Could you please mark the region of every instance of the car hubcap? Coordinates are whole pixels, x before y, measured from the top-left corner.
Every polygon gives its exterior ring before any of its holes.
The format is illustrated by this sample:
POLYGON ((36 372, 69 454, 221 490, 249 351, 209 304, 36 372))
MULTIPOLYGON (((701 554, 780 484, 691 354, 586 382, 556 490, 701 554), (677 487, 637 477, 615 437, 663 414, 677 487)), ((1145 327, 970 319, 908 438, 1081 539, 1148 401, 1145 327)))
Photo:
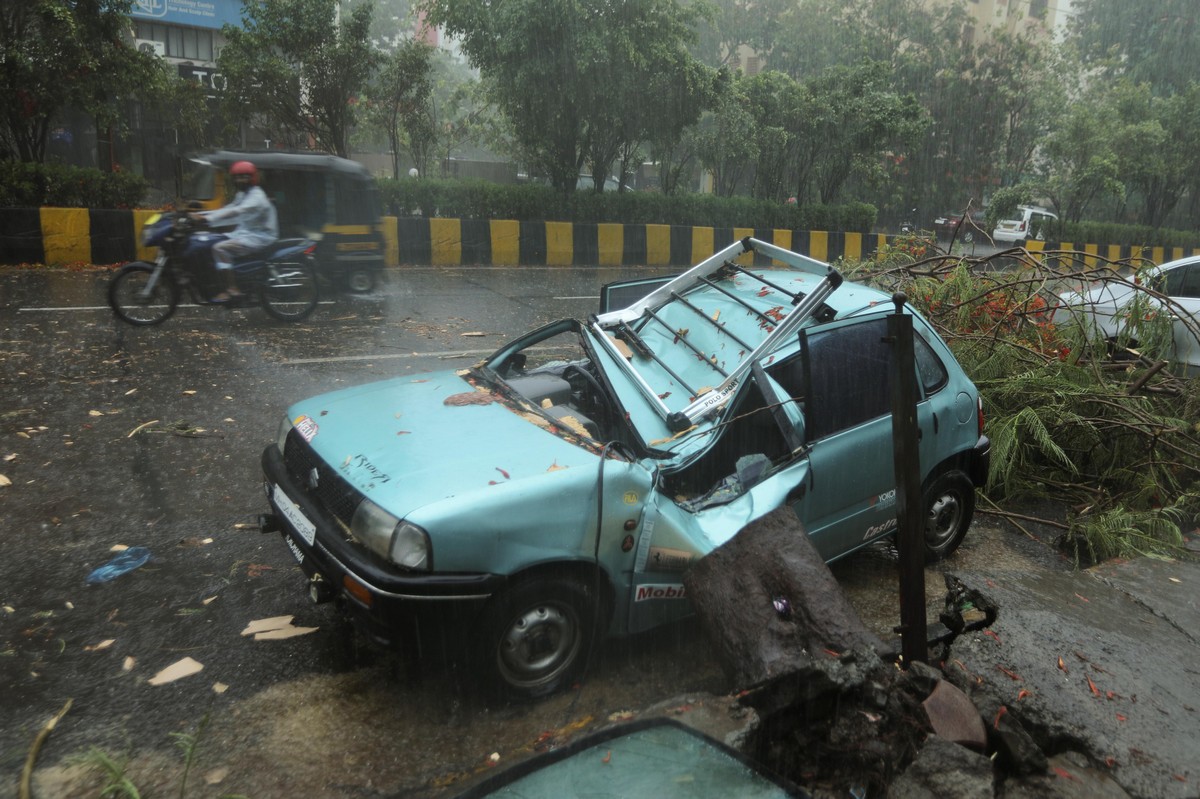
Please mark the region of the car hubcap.
POLYGON ((578 646, 578 628, 573 615, 566 609, 550 604, 533 606, 516 618, 501 640, 498 654, 501 667, 513 681, 523 683, 542 681, 553 677, 571 658, 578 646))
POLYGON ((940 496, 930 506, 926 522, 926 535, 927 543, 932 547, 937 548, 953 537, 960 523, 962 512, 961 504, 955 494, 949 493, 940 496))
POLYGON ((370 273, 361 270, 352 273, 350 277, 350 285, 352 291, 359 292, 365 292, 371 289, 372 277, 370 273))

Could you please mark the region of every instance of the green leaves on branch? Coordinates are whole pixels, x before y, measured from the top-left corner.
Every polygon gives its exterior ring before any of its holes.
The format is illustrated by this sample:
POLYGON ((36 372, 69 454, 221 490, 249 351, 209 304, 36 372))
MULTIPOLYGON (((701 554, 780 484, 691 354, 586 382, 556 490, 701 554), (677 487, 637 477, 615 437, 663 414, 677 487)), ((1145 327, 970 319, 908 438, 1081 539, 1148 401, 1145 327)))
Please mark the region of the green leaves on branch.
POLYGON ((1200 409, 1200 381, 1179 379, 1159 362, 1170 359, 1173 347, 1164 297, 1143 284, 1137 286, 1135 300, 1128 308, 1129 338, 1109 341, 1088 322, 1089 316, 1054 313, 1060 291, 1120 279, 1114 269, 1026 258, 1001 270, 987 259, 962 259, 935 254, 868 275, 891 289, 904 288, 911 302, 942 332, 983 395, 987 434, 992 442, 991 471, 986 491, 995 501, 1018 502, 1050 500, 1069 507, 1069 528, 1061 543, 1084 561, 1137 554, 1178 552, 1181 525, 1192 523, 1200 509, 1200 432, 1193 422, 1200 409), (1138 350, 1123 348, 1136 338, 1138 350))
POLYGON ((228 83, 223 99, 227 119, 239 121, 250 119, 266 138, 299 148, 312 136, 319 148, 346 158, 349 154, 349 135, 358 118, 358 100, 380 57, 368 40, 373 6, 369 3, 357 4, 350 12, 340 15, 337 0, 246 0, 243 9, 243 27, 227 25, 222 29, 227 41, 218 63, 228 83))

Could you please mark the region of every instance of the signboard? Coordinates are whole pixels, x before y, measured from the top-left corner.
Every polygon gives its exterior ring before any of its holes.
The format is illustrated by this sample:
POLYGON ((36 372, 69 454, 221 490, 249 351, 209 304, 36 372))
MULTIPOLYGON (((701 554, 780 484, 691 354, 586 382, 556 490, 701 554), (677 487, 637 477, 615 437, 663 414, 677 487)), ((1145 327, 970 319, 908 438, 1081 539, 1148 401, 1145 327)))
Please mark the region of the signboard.
POLYGON ((214 97, 226 88, 225 77, 214 68, 199 67, 181 64, 177 67, 179 76, 187 80, 192 80, 207 88, 206 97, 214 97))
POLYGON ((240 0, 134 0, 131 7, 131 15, 134 19, 169 24, 176 24, 203 28, 220 29, 225 23, 241 26, 241 12, 243 4, 240 0))

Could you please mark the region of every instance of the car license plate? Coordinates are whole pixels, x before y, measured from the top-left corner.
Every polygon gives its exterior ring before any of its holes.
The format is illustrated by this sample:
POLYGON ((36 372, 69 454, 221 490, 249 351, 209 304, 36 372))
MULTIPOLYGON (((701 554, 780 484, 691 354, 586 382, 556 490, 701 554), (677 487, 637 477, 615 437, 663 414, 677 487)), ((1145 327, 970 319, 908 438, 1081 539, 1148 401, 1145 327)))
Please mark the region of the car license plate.
POLYGON ((272 498, 281 514, 288 520, 299 535, 308 545, 313 546, 315 538, 315 525, 309 520, 295 503, 276 485, 272 486, 272 498))

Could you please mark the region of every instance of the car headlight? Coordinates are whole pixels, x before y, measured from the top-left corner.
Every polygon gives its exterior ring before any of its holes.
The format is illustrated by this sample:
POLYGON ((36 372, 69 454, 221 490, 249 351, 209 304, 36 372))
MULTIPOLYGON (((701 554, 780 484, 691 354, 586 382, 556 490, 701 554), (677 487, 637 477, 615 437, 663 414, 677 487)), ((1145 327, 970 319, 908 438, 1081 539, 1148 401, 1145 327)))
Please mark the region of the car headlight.
POLYGON ((394 563, 412 569, 429 571, 431 565, 429 536, 423 529, 404 520, 396 529, 391 548, 391 559, 394 563))
POLYGON ((281 453, 285 451, 285 445, 287 437, 293 426, 291 419, 286 413, 277 429, 276 443, 281 453))
POLYGON ((356 510, 351 525, 351 534, 370 550, 396 564, 408 568, 428 571, 430 567, 430 546, 428 534, 422 529, 387 512, 368 499, 363 499, 356 510))

